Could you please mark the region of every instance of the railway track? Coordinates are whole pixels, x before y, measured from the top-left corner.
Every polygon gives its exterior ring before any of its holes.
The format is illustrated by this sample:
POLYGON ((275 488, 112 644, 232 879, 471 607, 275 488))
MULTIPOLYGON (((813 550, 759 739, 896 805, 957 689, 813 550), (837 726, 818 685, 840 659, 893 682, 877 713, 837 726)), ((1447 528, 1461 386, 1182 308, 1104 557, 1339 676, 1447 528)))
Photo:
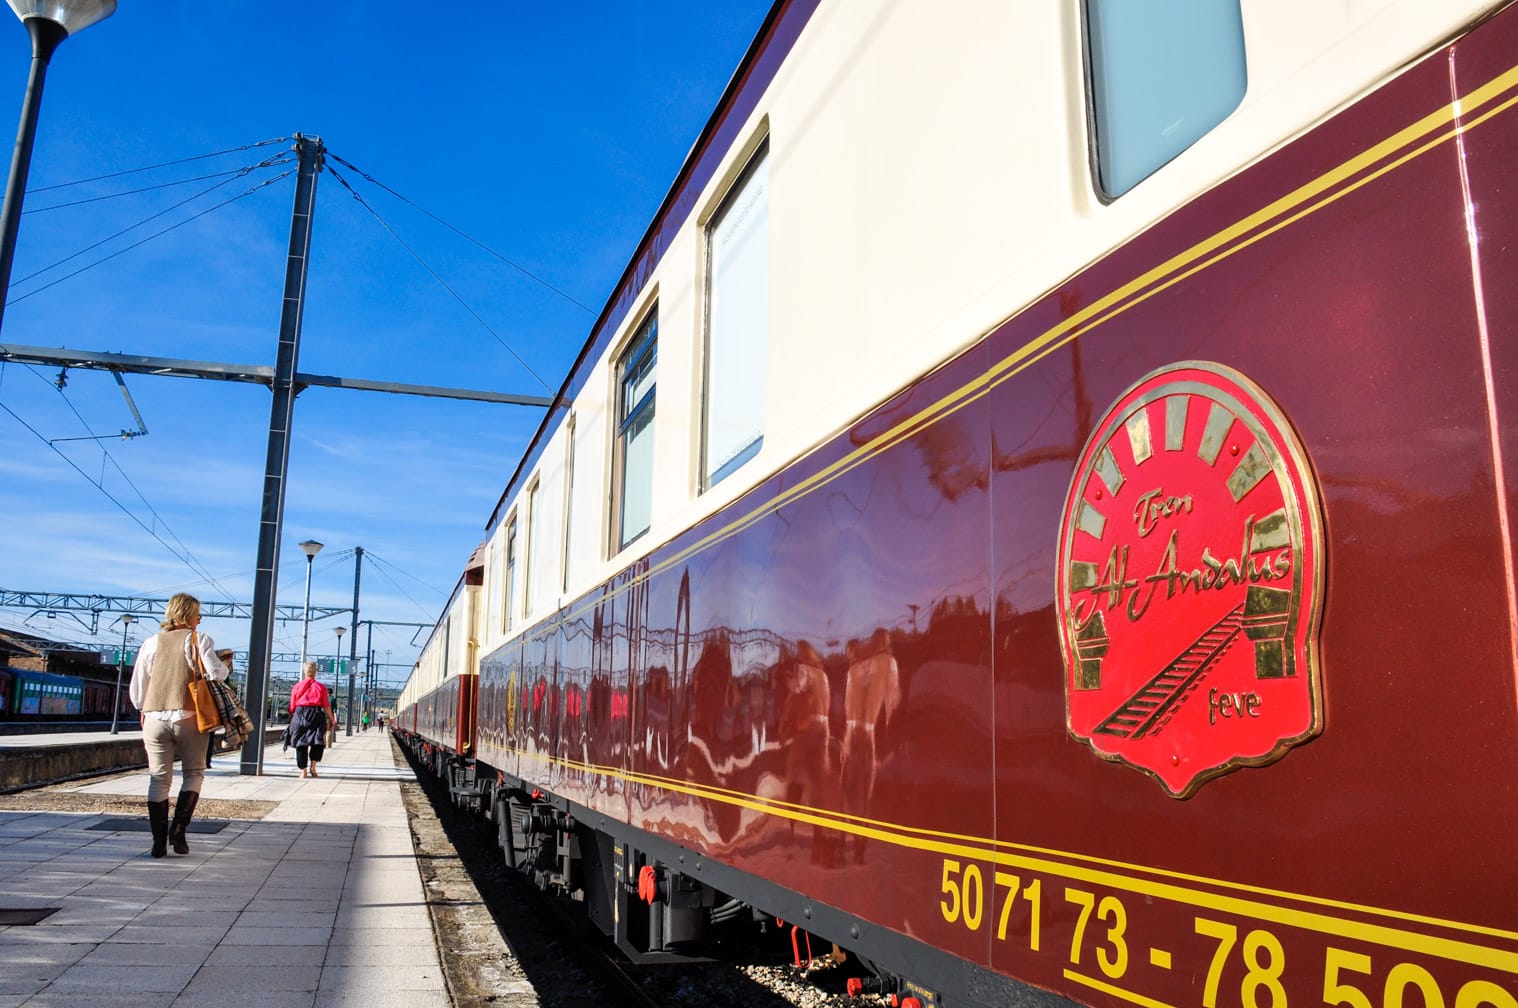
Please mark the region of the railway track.
MULTIPOLYGON (((651 966, 631 966, 593 929, 503 864, 491 832, 481 828, 478 817, 453 805, 444 782, 418 771, 416 784, 402 785, 438 938, 457 1005, 486 1000, 497 1006, 553 1005, 580 1008, 702 1008, 714 1004, 743 1004, 747 1008, 858 1008, 872 1004, 871 999, 851 999, 841 993, 844 981, 831 960, 820 961, 810 970, 800 970, 781 957, 779 935, 771 952, 757 954, 753 963, 712 962, 651 966)), ((397 747, 397 763, 408 759, 397 747)))

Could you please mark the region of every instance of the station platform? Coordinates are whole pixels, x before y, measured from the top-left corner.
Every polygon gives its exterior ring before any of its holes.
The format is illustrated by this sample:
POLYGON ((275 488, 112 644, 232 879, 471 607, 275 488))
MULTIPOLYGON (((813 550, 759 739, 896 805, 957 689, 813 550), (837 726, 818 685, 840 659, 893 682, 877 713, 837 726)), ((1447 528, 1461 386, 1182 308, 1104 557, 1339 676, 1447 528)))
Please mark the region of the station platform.
MULTIPOLYGON (((114 770, 124 770, 147 765, 140 728, 134 718, 129 727, 123 726, 117 734, 99 730, 83 732, 52 732, 0 735, 0 792, 27 788, 39 782, 62 781, 114 770)), ((277 747, 284 727, 277 725, 267 728, 266 739, 277 747)))
POLYGON ((128 722, 123 722, 119 732, 115 734, 99 731, 91 731, 24 733, 0 735, 0 751, 48 747, 57 747, 90 743, 116 739, 131 739, 140 744, 142 732, 135 718, 128 722))
POLYGON ((208 771, 201 799, 277 802, 262 820, 198 818, 188 832, 189 855, 151 859, 146 821, 146 772, 76 786, 79 792, 140 798, 143 810, 134 816, 49 812, 0 811, 0 1008, 61 1006, 200 1006, 228 1001, 278 1008, 451 1006, 400 791, 400 782, 414 779, 408 768, 395 766, 388 732, 375 729, 340 737, 321 762, 319 778, 300 780, 290 752, 266 748, 263 776, 241 775, 238 753, 219 754, 208 771), (35 923, 17 923, 46 910, 53 911, 35 923))

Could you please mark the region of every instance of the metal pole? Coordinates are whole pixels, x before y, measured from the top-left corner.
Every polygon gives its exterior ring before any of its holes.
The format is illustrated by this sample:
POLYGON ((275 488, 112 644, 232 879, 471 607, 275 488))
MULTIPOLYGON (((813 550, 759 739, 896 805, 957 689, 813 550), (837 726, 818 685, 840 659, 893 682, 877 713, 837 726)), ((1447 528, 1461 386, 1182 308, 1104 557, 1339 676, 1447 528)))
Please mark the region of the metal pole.
POLYGON ((374 720, 375 712, 374 694, 376 683, 374 664, 374 654, 372 643, 373 622, 369 620, 366 624, 366 664, 365 668, 366 676, 366 710, 374 720))
POLYGON ((357 652, 357 634, 360 582, 363 551, 363 547, 356 547, 354 596, 351 623, 350 655, 348 677, 348 697, 345 717, 347 721, 345 734, 349 736, 353 735, 354 707, 354 690, 355 682, 354 663, 357 652))
POLYGON ((241 774, 260 775, 262 764, 267 691, 274 630, 273 620, 277 590, 276 579, 288 467, 290 431, 297 388, 295 383, 317 180, 324 151, 320 138, 296 134, 298 178, 292 216, 283 304, 271 410, 249 649, 247 707, 257 713, 257 729, 241 750, 241 774))
POLYGON ((0 210, 0 319, 3 319, 4 304, 7 300, 21 213, 34 143, 46 73, 52 54, 67 35, 61 25, 44 17, 30 17, 23 20, 32 41, 33 57, 3 206, 0 210))
MULTIPOLYGON (((341 640, 347 628, 339 626, 334 628, 336 636, 336 644, 334 652, 332 697, 334 712, 338 712, 339 708, 337 703, 341 695, 340 687, 341 681, 341 640)), ((335 726, 331 726, 333 734, 335 742, 335 726)))
POLYGON ((305 596, 303 622, 303 632, 300 659, 303 673, 308 650, 310 597, 311 592, 312 570, 314 555, 307 555, 308 565, 305 582, 305 596))
POLYGON ((125 657, 127 650, 127 641, 129 626, 135 621, 135 617, 131 615, 123 615, 119 618, 123 625, 122 647, 118 654, 117 673, 113 705, 112 725, 110 730, 110 734, 119 734, 119 728, 118 724, 121 686, 124 670, 125 657))

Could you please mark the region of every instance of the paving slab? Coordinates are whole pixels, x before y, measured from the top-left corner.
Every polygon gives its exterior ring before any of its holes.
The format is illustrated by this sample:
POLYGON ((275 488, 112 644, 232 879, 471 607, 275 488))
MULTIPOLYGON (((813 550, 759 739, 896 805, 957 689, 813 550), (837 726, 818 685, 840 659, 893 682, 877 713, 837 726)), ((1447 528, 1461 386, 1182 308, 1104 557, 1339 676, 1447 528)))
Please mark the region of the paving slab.
MULTIPOLYGON (((150 837, 131 816, 0 811, 0 884, 6 909, 57 907, 58 911, 35 925, 0 927, 0 1008, 206 1005, 235 990, 262 1008, 386 1008, 451 1008, 399 785, 413 779, 409 769, 394 767, 388 734, 376 730, 341 738, 323 762, 320 778, 300 780, 290 755, 266 748, 263 775, 242 775, 236 754, 221 754, 208 771, 204 798, 277 802, 263 820, 227 820, 217 833, 190 832, 190 855, 149 858, 150 837)), ((75 785, 83 793, 144 797, 148 786, 145 772, 75 785)))

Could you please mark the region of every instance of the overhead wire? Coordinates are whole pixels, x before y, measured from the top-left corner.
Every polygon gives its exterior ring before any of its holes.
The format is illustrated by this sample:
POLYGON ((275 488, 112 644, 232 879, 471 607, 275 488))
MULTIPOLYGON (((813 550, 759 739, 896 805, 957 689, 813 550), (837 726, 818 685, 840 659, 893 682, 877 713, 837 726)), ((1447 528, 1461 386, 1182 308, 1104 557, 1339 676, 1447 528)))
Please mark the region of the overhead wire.
MULTIPOLYGON (((305 564, 302 557, 286 558, 276 569, 276 593, 282 595, 296 586, 302 581, 305 564), (299 576, 291 578, 291 572, 298 569, 299 576)), ((140 594, 145 597, 155 597, 166 596, 195 587, 204 582, 184 583, 183 582, 141 590, 140 594)), ((248 569, 223 574, 222 578, 240 577, 252 581, 256 576, 256 570, 248 569)), ((337 553, 335 559, 341 559, 345 554, 337 553)), ((228 596, 227 601, 237 601, 228 596)))
POLYGON ((366 551, 365 556, 371 563, 374 569, 383 576, 404 596, 425 616, 431 616, 432 610, 425 607, 407 592, 395 579, 390 572, 392 570, 414 581, 418 584, 446 598, 449 593, 427 583, 390 563, 371 551, 366 551))
POLYGON ((452 286, 447 283, 395 230, 346 180, 337 170, 328 165, 327 170, 353 197, 455 300, 533 377, 543 389, 551 394, 553 390, 548 385, 527 363, 452 286))
POLYGON ((23 214, 36 214, 54 210, 63 209, 171 188, 205 180, 245 174, 248 169, 232 169, 226 171, 197 176, 165 183, 112 193, 64 203, 60 203, 42 207, 29 207, 24 209, 23 214))
POLYGON ((328 151, 327 156, 358 174, 371 183, 479 248, 594 317, 597 315, 596 311, 535 273, 448 222, 339 156, 328 151))
MULTIPOLYGON (((147 508, 156 523, 161 524, 177 545, 178 550, 155 531, 105 488, 103 479, 94 479, 36 429, 7 406, 0 402, 1 407, 36 436, 173 555, 228 599, 230 594, 179 538, 105 447, 100 445, 104 462, 108 461, 147 508)), ((13 304, 39 293, 247 196, 294 173, 288 170, 264 181, 235 196, 53 281, 8 301, 13 304)), ((260 168, 289 163, 289 159, 277 156, 236 172, 233 178, 222 181, 84 250, 24 278, 19 283, 48 271, 150 221, 159 217, 260 168)), ((93 431, 60 387, 58 391, 75 415, 93 436, 93 431)), ((44 381, 49 380, 29 366, 31 371, 44 381)))
MULTIPOLYGON (((303 629, 304 621, 288 620, 280 620, 279 625, 282 629, 276 636, 276 640, 283 643, 291 650, 299 650, 300 636, 297 628, 303 629)), ((325 556, 326 562, 319 567, 314 567, 314 574, 322 574, 352 559, 357 551, 350 547, 325 556)), ((300 559, 294 559, 280 565, 281 569, 300 563, 300 559)), ((279 586, 280 589, 294 587, 287 583, 279 586)), ((308 657, 321 652, 312 649, 308 657)), ((330 605, 325 608, 338 608, 330 605)), ((340 624, 346 628, 347 623, 340 624)))
POLYGON ((108 255, 62 277, 34 289, 7 302, 7 307, 38 294, 151 241, 203 217, 254 193, 261 189, 295 173, 293 169, 264 181, 233 197, 108 255))
POLYGON ((67 455, 48 441, 44 435, 2 401, 0 407, 41 441, 114 504, 154 539, 166 548, 169 552, 193 571, 207 579, 207 583, 214 583, 214 578, 187 549, 182 554, 112 494, 102 483, 95 480, 67 455))
MULTIPOLYGON (((103 457, 103 462, 108 462, 150 513, 155 523, 161 526, 186 555, 194 559, 195 565, 191 569, 202 576, 206 584, 220 592, 228 601, 232 597, 225 587, 204 567, 131 478, 126 471, 104 445, 98 445, 103 457)), ((53 387, 79 421, 82 427, 93 436, 93 429, 68 395, 34 366, 27 365, 28 370, 32 371, 38 379, 53 387)), ((101 486, 105 480, 103 476, 95 485, 101 486)), ((54 446, 51 439, 49 445, 54 446)))
MULTIPOLYGON (((198 560, 109 451, 102 445, 98 445, 102 454, 102 465, 107 461, 151 514, 155 523, 161 526, 174 542, 192 561, 191 570, 200 575, 206 584, 214 588, 230 601, 230 595, 226 589, 198 560)), ((33 365, 22 365, 41 381, 53 388, 79 421, 82 427, 93 436, 94 430, 65 391, 33 365)), ((54 439, 46 439, 50 448, 67 459, 54 443, 54 439)), ((99 480, 91 480, 92 484, 103 491, 104 476, 99 480)), ((106 491, 106 496, 125 510, 122 504, 106 491)), ((28 428, 40 437, 43 436, 28 424, 28 428)), ((76 470, 83 474, 83 470, 75 466, 76 470)))
POLYGON ((446 596, 450 591, 431 584, 379 556, 371 551, 366 551, 366 558, 372 559, 378 564, 389 568, 401 575, 411 580, 422 587, 437 594, 446 596))
POLYGON ((182 158, 143 167, 115 172, 78 180, 28 189, 25 193, 28 195, 135 174, 238 152, 255 149, 273 144, 288 142, 291 137, 279 137, 209 153, 182 158))
MULTIPOLYGON (((32 290, 6 302, 8 307, 76 276, 243 198, 292 174, 293 169, 267 179, 235 196, 101 258, 75 271, 32 290)), ((272 158, 240 171, 236 177, 224 180, 87 247, 67 257, 17 280, 11 286, 16 286, 50 271, 185 205, 260 168, 289 163, 289 159, 272 158)))

